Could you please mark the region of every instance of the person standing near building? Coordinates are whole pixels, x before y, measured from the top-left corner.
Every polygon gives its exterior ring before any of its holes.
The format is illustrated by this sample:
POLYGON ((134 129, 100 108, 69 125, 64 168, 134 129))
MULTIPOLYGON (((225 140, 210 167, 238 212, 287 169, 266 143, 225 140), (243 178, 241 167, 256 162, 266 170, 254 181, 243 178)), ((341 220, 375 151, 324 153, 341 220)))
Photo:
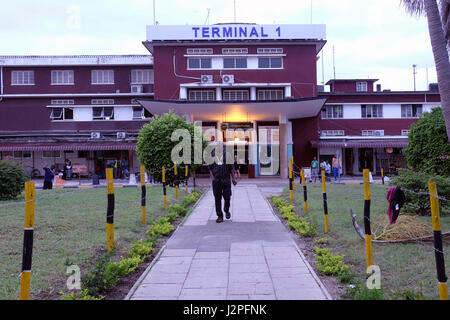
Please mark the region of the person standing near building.
POLYGON ((225 211, 226 216, 227 220, 231 218, 230 208, 231 192, 231 183, 236 186, 235 172, 233 164, 227 164, 227 158, 226 153, 224 148, 222 159, 215 155, 215 161, 209 166, 210 176, 212 180, 212 184, 213 192, 215 200, 215 206, 217 217, 216 222, 219 223, 223 222, 223 211, 225 211), (224 200, 224 209, 222 212, 222 196, 224 200))
POLYGON ((238 162, 238 157, 236 154, 234 157, 234 169, 238 179, 240 179, 240 166, 238 162))
POLYGON ((115 161, 114 159, 114 166, 113 164, 114 171, 113 169, 114 173, 114 178, 116 179, 120 178, 120 160, 116 159, 115 161))
POLYGON ((65 163, 66 172, 66 176, 67 180, 71 180, 72 174, 72 164, 70 160, 68 159, 66 159, 66 165, 65 163))
POLYGON ((314 178, 314 184, 318 178, 319 161, 318 161, 316 157, 314 157, 312 162, 311 163, 312 176, 311 175, 310 181, 312 181, 312 177, 314 178))
POLYGON ((329 162, 327 161, 326 160, 325 170, 326 176, 330 177, 331 173, 331 166, 329 162))
POLYGON ((52 189, 53 184, 54 172, 54 166, 52 166, 49 168, 48 169, 48 165, 45 165, 43 169, 44 169, 44 177, 43 188, 44 190, 49 189, 49 190, 52 189))
POLYGON ((340 181, 340 169, 341 167, 339 159, 337 155, 334 155, 333 160, 332 158, 333 175, 334 173, 335 182, 338 178, 340 181))

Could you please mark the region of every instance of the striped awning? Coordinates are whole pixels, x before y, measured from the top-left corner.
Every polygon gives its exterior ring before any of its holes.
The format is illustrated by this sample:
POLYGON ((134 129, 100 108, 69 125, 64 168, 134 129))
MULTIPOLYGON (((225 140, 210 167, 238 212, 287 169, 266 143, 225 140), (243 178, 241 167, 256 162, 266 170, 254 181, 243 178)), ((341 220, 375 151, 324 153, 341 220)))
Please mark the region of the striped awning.
POLYGON ((384 148, 386 147, 405 148, 408 146, 408 139, 384 139, 362 140, 328 141, 310 141, 312 147, 316 148, 320 147, 339 148, 384 148))
POLYGON ((112 150, 136 150, 136 142, 126 142, 106 141, 104 142, 4 142, 0 142, 0 151, 70 151, 91 151, 112 150))

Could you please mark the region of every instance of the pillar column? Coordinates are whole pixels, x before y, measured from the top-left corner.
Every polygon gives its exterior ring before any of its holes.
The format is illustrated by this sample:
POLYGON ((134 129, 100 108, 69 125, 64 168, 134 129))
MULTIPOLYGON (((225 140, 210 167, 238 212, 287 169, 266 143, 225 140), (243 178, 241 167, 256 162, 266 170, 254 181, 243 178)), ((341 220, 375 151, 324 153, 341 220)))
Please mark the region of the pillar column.
POLYGON ((222 89, 221 87, 217 87, 216 90, 216 99, 217 101, 221 101, 222 99, 222 89))
POLYGON ((280 162, 279 160, 280 168, 280 177, 284 179, 288 178, 288 170, 287 147, 288 143, 287 126, 286 115, 279 115, 279 130, 280 162))

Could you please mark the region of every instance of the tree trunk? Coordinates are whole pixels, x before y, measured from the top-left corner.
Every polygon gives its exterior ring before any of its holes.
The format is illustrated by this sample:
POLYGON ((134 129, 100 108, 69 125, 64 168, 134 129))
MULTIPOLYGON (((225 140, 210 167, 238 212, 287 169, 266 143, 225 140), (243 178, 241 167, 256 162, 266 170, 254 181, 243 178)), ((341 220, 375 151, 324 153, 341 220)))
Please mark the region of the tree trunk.
POLYGON ((425 0, 425 9, 427 16, 430 37, 435 63, 442 109, 445 122, 447 135, 450 144, 450 64, 448 52, 446 46, 446 41, 439 11, 438 5, 436 0, 425 0))

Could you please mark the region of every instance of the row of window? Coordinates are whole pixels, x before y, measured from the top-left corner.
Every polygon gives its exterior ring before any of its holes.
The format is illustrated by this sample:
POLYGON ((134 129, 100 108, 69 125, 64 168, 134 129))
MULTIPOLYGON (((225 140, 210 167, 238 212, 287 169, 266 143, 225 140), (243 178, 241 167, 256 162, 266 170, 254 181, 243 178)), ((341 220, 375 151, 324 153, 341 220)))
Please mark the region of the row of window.
MULTIPOLYGON (((365 105, 361 105, 361 118, 383 118, 383 105, 379 104, 367 104, 365 105)), ((422 114, 423 106, 418 104, 405 104, 401 106, 401 118, 419 118, 422 114)), ((322 119, 330 119, 343 118, 343 105, 327 105, 322 111, 322 119)))
MULTIPOLYGON (((3 151, 2 153, 2 157, 3 159, 7 158, 20 159, 29 159, 33 158, 33 154, 32 151, 3 151)), ((42 158, 47 158, 51 159, 56 158, 61 158, 61 151, 42 151, 42 158)), ((85 158, 86 156, 86 151, 78 151, 78 153, 77 157, 80 158, 85 158)), ((66 151, 64 152, 68 152, 70 151, 66 151)))
MULTIPOLYGON (((248 48, 222 48, 222 54, 248 54, 248 48)), ((211 48, 188 48, 187 50, 187 54, 213 54, 213 49, 211 48)), ((260 54, 282 54, 283 52, 283 48, 257 48, 257 53, 260 54)))
MULTIPOLYGON (((75 81, 74 78, 74 70, 51 70, 51 85, 74 85, 75 81)), ((35 85, 35 79, 34 70, 23 70, 21 71, 12 71, 11 84, 14 85, 35 85)), ((91 70, 91 84, 115 84, 114 74, 114 70, 91 70)), ((149 84, 153 83, 153 71, 149 69, 137 69, 135 70, 131 70, 131 84, 149 84)))
MULTIPOLYGON (((51 110, 50 119, 54 121, 70 120, 74 120, 74 115, 72 107, 52 107, 51 110)), ((92 107, 92 120, 114 120, 114 107, 92 107)), ((142 107, 133 107, 133 112, 132 119, 134 120, 145 119, 150 117, 150 113, 142 107)))
MULTIPOLYGON (((258 68, 263 69, 283 69, 283 61, 281 57, 258 57, 258 68)), ((231 57, 229 58, 223 58, 223 62, 222 69, 247 69, 247 57, 231 57)), ((212 58, 208 57, 204 57, 198 58, 194 57, 190 57, 188 60, 188 69, 212 69, 212 58)))
MULTIPOLYGON (((250 94, 249 90, 244 89, 242 90, 223 90, 222 97, 223 100, 227 101, 250 100, 250 94)), ((188 100, 205 101, 212 101, 216 100, 216 94, 215 90, 190 90, 188 96, 188 100)), ((257 100, 282 100, 284 97, 284 89, 271 89, 269 90, 266 89, 262 90, 257 90, 257 100)))
MULTIPOLYGON (((345 131, 343 130, 323 130, 320 132, 321 136, 345 136, 345 131)), ((362 136, 384 136, 384 130, 362 130, 361 132, 362 136)), ((409 129, 404 129, 402 130, 401 131, 401 135, 406 136, 408 136, 410 131, 409 129)))

